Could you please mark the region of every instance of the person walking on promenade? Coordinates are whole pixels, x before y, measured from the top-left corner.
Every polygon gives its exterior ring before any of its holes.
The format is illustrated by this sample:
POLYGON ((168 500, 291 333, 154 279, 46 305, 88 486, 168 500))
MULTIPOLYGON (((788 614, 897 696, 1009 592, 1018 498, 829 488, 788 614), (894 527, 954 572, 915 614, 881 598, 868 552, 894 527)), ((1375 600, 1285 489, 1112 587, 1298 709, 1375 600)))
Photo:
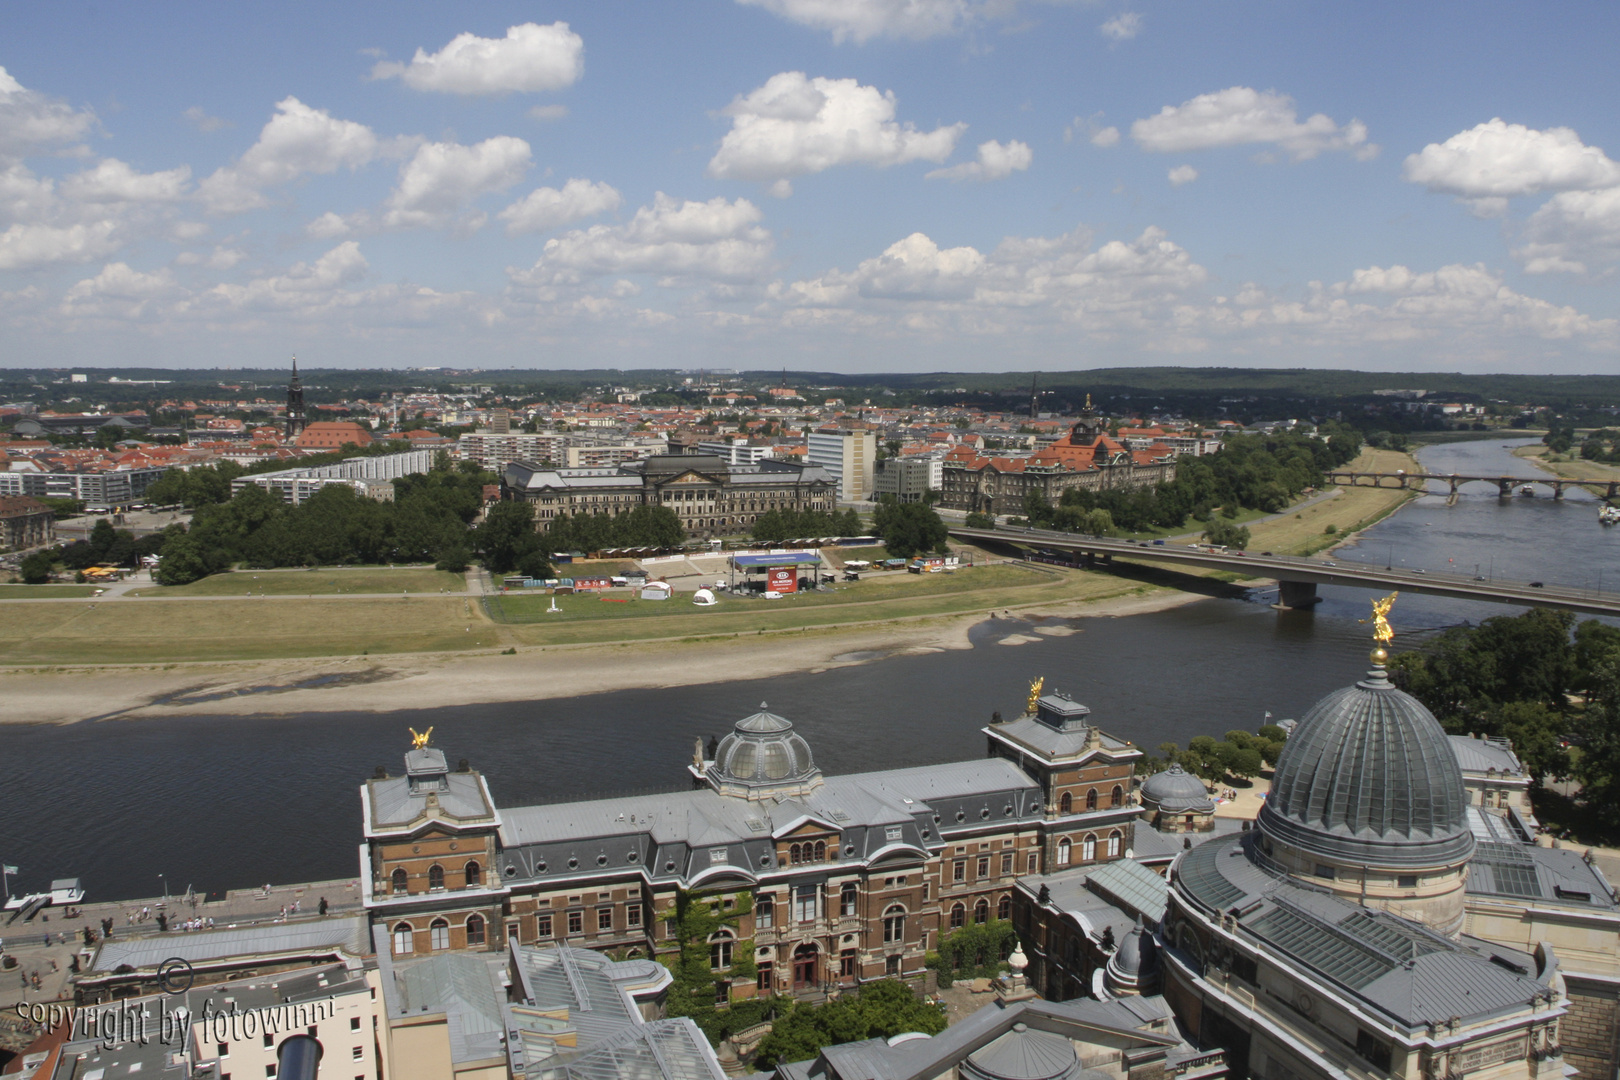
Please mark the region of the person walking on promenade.
POLYGON ((320 898, 318 906, 318 914, 324 917, 327 913, 329 905, 325 897, 324 896, 320 898))

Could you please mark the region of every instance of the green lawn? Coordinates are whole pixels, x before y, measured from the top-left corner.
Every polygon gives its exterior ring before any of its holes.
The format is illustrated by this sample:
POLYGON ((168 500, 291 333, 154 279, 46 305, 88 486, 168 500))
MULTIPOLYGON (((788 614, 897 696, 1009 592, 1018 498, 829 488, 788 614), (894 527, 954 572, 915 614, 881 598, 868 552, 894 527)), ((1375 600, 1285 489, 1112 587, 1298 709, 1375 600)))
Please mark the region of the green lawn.
POLYGON ((1151 587, 1106 573, 1046 573, 1017 564, 963 570, 951 575, 908 576, 902 580, 851 583, 830 594, 805 594, 772 601, 724 597, 714 608, 695 607, 686 593, 664 602, 606 603, 588 596, 557 597, 562 614, 544 615, 550 597, 506 597, 491 603, 497 615, 518 624, 503 628, 521 645, 543 645, 624 642, 657 638, 749 635, 775 631, 814 630, 840 625, 953 615, 1019 606, 1104 598, 1148 591, 1151 587))
POLYGON ((0 600, 9 599, 62 598, 84 597, 94 595, 98 587, 89 585, 46 585, 0 584, 0 600))
POLYGON ((427 567, 380 568, 320 568, 313 570, 244 570, 214 575, 183 586, 153 587, 139 590, 146 596, 221 596, 254 594, 279 595, 308 595, 361 594, 466 592, 464 575, 438 571, 427 567))

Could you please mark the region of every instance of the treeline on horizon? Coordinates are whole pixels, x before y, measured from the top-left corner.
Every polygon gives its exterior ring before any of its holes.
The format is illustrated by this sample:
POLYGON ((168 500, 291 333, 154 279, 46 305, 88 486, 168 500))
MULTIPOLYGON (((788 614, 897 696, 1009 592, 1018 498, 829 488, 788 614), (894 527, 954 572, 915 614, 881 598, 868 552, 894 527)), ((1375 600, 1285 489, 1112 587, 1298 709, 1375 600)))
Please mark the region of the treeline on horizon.
MULTIPOLYGON (((1370 399, 1380 389, 1426 389, 1434 395, 1565 407, 1579 403, 1592 407, 1620 404, 1620 375, 1469 374, 1458 372, 1371 372, 1346 369, 1191 367, 1139 368, 1120 367, 1061 371, 844 373, 825 371, 744 370, 731 377, 749 386, 829 387, 925 396, 938 404, 990 395, 1008 399, 1009 408, 1027 407, 1032 385, 1042 394, 1042 409, 1058 404, 1077 408, 1089 392, 1095 401, 1124 405, 1138 397, 1162 398, 1263 395, 1265 399, 1308 403, 1341 399, 1370 399)), ((449 393, 466 386, 490 386, 496 394, 538 394, 570 399, 595 388, 614 385, 679 387, 694 369, 572 369, 445 372, 305 367, 299 371, 310 402, 325 401, 323 394, 374 397, 412 389, 449 393)), ((126 402, 171 397, 221 397, 221 383, 257 385, 251 393, 271 397, 286 384, 291 369, 15 368, 0 372, 0 397, 11 398, 55 392, 52 381, 74 371, 103 379, 114 372, 125 379, 170 379, 166 386, 142 387, 95 382, 62 385, 61 390, 88 400, 100 401, 118 393, 126 402)))

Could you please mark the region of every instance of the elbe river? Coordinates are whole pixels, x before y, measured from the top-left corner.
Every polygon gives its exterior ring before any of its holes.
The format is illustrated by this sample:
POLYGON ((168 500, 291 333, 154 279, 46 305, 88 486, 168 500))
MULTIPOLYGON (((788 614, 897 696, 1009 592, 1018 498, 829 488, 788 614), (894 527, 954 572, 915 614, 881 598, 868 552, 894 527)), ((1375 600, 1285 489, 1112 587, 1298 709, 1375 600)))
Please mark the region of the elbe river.
MULTIPOLYGON (((1148 749, 1173 741, 1300 716, 1322 695, 1357 678, 1366 666, 1370 591, 1324 587, 1322 603, 1310 611, 1275 612, 1275 590, 1255 589, 1242 599, 1211 599, 1156 614, 1068 620, 1077 632, 1014 646, 998 642, 1032 627, 1017 618, 988 621, 974 629, 972 650, 887 658, 822 673, 438 710, 251 718, 199 716, 0 729, 0 861, 20 867, 12 892, 43 889, 53 877, 79 876, 91 901, 157 896, 162 873, 171 892, 218 892, 265 883, 353 877, 359 872, 360 785, 379 764, 399 773, 410 727, 434 726, 434 744, 484 772, 498 804, 511 806, 635 790, 675 790, 684 786, 694 738, 720 735, 763 702, 795 723, 828 774, 918 765, 982 756, 991 712, 1016 715, 1034 676, 1089 706, 1099 727, 1148 749)), ((1444 491, 1415 500, 1331 558, 1483 574, 1594 589, 1620 591, 1620 527, 1599 525, 1595 499, 1576 488, 1560 503, 1543 487, 1531 498, 1498 499, 1495 487, 1479 484, 1448 507, 1444 491)), ((1426 632, 1520 609, 1407 594, 1393 609, 1398 648, 1419 642, 1426 632)), ((1417 456, 1431 472, 1541 476, 1496 440, 1428 447, 1417 456)))

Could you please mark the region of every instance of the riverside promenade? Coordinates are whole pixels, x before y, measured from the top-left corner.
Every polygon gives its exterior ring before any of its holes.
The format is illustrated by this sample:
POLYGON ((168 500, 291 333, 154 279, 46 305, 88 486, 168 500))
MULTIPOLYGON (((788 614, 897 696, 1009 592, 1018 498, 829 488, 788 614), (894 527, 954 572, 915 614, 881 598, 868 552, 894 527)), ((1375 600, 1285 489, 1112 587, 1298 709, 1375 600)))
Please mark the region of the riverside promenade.
POLYGON ((0 1035, 7 1033, 5 1019, 16 1020, 16 1003, 71 1000, 70 969, 72 959, 94 949, 84 947, 83 930, 87 927, 95 932, 99 943, 104 919, 113 920, 113 941, 161 937, 180 938, 191 932, 177 928, 191 919, 214 920, 213 930, 286 921, 316 921, 322 897, 329 903, 327 917, 352 916, 362 911, 359 881, 353 878, 233 890, 212 901, 195 895, 195 905, 184 894, 76 905, 74 919, 63 919, 64 907, 46 908, 30 922, 6 925, 0 916, 0 937, 5 955, 16 958, 18 967, 0 971, 0 1035), (170 930, 158 930, 157 914, 167 914, 170 930), (40 988, 34 990, 31 976, 38 971, 40 988))

